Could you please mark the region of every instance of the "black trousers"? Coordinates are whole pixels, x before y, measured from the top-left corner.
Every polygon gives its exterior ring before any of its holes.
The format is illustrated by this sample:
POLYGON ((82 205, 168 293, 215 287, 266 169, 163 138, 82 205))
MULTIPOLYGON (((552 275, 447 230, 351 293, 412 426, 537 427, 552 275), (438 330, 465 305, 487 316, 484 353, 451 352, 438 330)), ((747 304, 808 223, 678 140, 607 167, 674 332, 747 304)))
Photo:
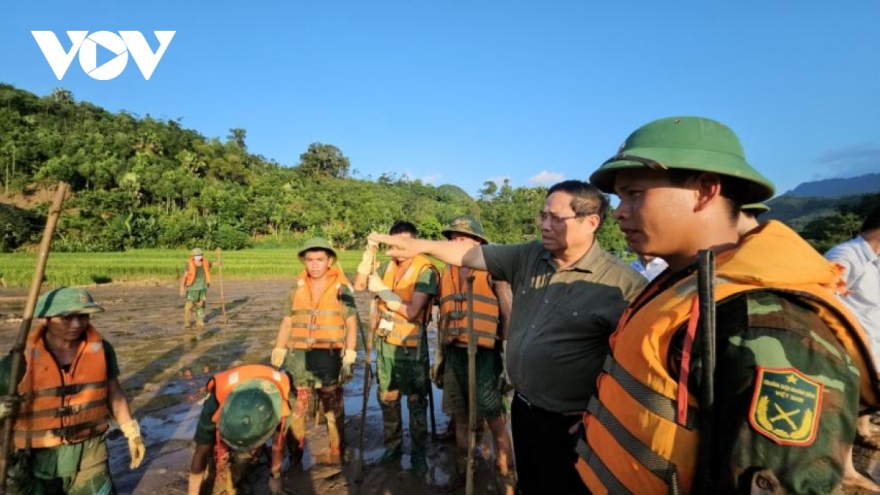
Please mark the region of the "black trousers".
POLYGON ((511 408, 513 441, 518 480, 517 493, 523 495, 590 495, 589 490, 585 486, 575 468, 577 456, 574 450, 575 437, 567 431, 580 420, 581 416, 570 416, 552 412, 530 405, 525 397, 515 393, 511 408))

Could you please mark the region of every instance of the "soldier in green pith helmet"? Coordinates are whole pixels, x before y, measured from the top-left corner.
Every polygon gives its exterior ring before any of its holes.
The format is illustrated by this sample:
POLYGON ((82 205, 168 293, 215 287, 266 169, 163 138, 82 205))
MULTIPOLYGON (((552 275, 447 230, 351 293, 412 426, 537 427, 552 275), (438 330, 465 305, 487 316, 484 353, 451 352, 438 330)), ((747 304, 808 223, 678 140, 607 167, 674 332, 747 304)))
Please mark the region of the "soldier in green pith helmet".
POLYGON ((637 253, 662 257, 670 266, 631 304, 611 338, 611 355, 607 358, 577 439, 578 471, 592 493, 770 493, 831 494, 843 480, 859 407, 878 405, 877 375, 865 337, 851 313, 838 300, 835 292, 840 280, 837 271, 795 232, 777 221, 765 222, 741 238, 737 225, 742 206, 771 198, 774 186, 746 161, 739 139, 725 124, 699 117, 673 117, 650 122, 633 132, 615 154, 591 175, 591 182, 606 192, 618 194, 620 201, 615 213, 630 248, 637 253), (717 309, 714 375, 704 373, 700 309, 707 306, 697 295, 697 254, 710 248, 717 255, 714 296, 717 309), (710 414, 703 406, 701 388, 712 379, 716 385, 710 414))
POLYGON ((281 475, 285 436, 292 407, 291 398, 292 380, 288 372, 264 365, 255 364, 239 366, 213 376, 207 385, 209 395, 203 406, 194 437, 196 445, 190 468, 188 494, 193 495, 205 494, 230 495, 249 493, 266 443, 271 438, 269 491, 273 495, 282 494, 281 475))
MULTIPOLYGON (((118 380, 119 369, 114 349, 91 324, 90 315, 104 311, 88 292, 80 288, 65 287, 48 291, 38 299, 34 316, 42 319, 31 332, 24 351, 26 366, 24 375, 18 386, 19 395, 0 397, 0 420, 14 418, 13 437, 16 451, 10 472, 9 493, 46 495, 54 494, 84 495, 97 493, 112 494, 116 491, 110 475, 105 435, 111 418, 117 422, 128 443, 132 469, 136 469, 144 459, 145 447, 138 423, 131 415, 129 405, 118 380)), ((11 357, 7 356, 0 363, 0 389, 8 391, 11 369, 11 357)))

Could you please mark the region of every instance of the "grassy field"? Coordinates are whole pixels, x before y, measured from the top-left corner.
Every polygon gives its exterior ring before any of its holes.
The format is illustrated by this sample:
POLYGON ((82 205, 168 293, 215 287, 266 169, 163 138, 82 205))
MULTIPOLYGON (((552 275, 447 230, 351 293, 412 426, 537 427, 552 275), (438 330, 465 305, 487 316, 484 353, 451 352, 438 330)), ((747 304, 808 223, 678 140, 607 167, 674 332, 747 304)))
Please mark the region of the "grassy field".
MULTIPOLYGON (((50 253, 46 268, 44 287, 145 281, 178 283, 190 252, 181 250, 146 249, 123 252, 99 253, 50 253)), ((222 252, 222 275, 225 280, 254 280, 288 278, 292 279, 303 269, 295 249, 246 249, 248 250, 222 252)), ((33 253, 0 253, 0 283, 8 287, 28 287, 33 276, 37 255, 33 253)), ((353 274, 361 258, 361 251, 338 252, 343 269, 349 274, 353 274)), ((214 264, 217 260, 217 251, 205 251, 206 258, 214 264)), ((212 271, 212 277, 217 279, 221 267, 215 267, 212 271)))

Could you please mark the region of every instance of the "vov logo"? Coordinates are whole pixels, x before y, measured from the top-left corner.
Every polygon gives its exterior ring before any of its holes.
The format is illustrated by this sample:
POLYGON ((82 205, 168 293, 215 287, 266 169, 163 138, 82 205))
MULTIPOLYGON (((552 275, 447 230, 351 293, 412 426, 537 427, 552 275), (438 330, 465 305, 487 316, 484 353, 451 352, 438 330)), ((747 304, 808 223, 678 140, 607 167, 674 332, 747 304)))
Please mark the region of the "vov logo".
POLYGON ((125 69, 130 54, 146 80, 149 80, 171 41, 176 31, 153 31, 159 42, 159 47, 154 54, 144 37, 139 31, 119 31, 119 35, 108 31, 98 31, 90 34, 86 31, 66 31, 72 44, 70 51, 65 51, 57 37, 52 31, 31 31, 39 46, 58 80, 62 80, 74 57, 78 54, 80 65, 87 75, 97 80, 111 80, 118 76, 125 69), (97 50, 98 44, 116 55, 113 59, 99 66, 97 64, 97 50))

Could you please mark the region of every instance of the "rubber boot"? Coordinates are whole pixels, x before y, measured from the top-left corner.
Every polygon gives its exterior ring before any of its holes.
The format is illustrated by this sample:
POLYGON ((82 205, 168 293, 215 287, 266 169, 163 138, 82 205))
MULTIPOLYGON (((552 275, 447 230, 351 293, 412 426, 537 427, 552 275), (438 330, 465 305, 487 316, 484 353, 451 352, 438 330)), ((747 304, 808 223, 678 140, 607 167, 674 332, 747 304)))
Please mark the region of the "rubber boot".
POLYGON ((195 305, 196 325, 198 327, 205 327, 204 314, 204 303, 195 305))
POLYGON ((291 467, 295 467, 301 465, 304 450, 306 434, 306 417, 311 390, 307 388, 296 389, 296 399, 293 412, 291 418, 290 429, 287 436, 287 441, 290 458, 291 467))
POLYGON ((410 433, 412 443, 411 458, 412 470, 414 474, 421 476, 428 472, 428 468, 426 460, 427 436, 428 438, 427 425, 427 399, 423 396, 408 396, 409 425, 410 433))
POLYGON ((344 441, 344 428, 341 422, 342 414, 341 405, 338 401, 338 396, 336 391, 336 387, 330 390, 323 389, 319 393, 327 425, 329 449, 330 453, 329 458, 330 464, 343 465, 344 441))
POLYGON ((380 399, 379 402, 383 415, 383 424, 384 442, 385 450, 379 462, 384 463, 392 462, 397 460, 401 457, 402 445, 402 430, 401 405, 399 400, 391 401, 385 401, 380 399))
POLYGON ((184 319, 184 323, 183 328, 190 328, 191 324, 193 305, 193 301, 185 301, 184 319))

